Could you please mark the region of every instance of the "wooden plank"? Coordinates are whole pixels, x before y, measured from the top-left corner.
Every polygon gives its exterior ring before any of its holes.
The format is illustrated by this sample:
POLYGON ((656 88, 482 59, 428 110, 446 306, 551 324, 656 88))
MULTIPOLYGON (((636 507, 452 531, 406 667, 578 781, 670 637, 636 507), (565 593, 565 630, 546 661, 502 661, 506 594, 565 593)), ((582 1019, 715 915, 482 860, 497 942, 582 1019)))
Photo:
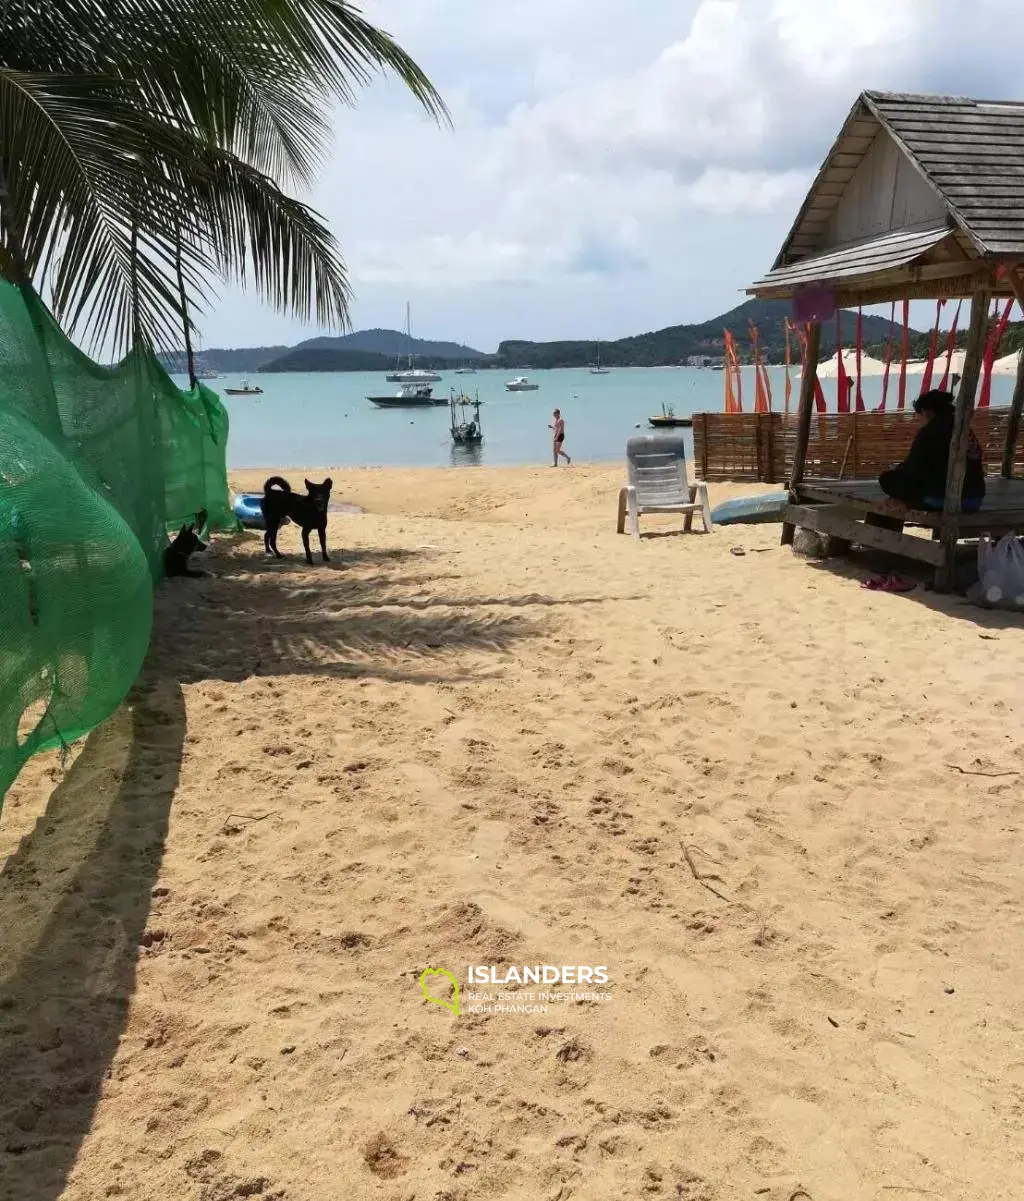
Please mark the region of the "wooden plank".
MULTIPOLYGON (((1001 474, 1006 479, 1012 478, 1016 447, 1024 403, 1024 353, 1019 353, 1018 364, 1001 466, 1001 474)), ((1024 283, 1016 271, 1009 271, 1009 277, 1018 303, 1024 308, 1024 283)))
POLYGON ((840 538, 851 543, 867 546, 938 566, 942 563, 942 546, 928 539, 865 524, 844 514, 840 505, 789 505, 783 509, 783 521, 840 538))
POLYGON ((923 117, 904 118, 893 122, 897 126, 902 137, 909 142, 919 137, 932 136, 947 136, 947 130, 959 136, 1024 136, 1024 121, 1019 117, 992 121, 989 117, 973 114, 960 116, 945 117, 939 122, 923 117))
POLYGON ((1016 178, 1024 174, 1024 164, 1016 161, 1005 163, 998 169, 991 164, 969 163, 957 159, 932 163, 928 169, 929 176, 941 187, 950 181, 960 179, 966 182, 973 180, 990 180, 994 183, 1007 183, 1007 177, 1016 178))
MULTIPOLYGON (((820 349, 821 333, 820 323, 814 322, 809 327, 806 343, 806 357, 802 369, 797 417, 797 437, 789 483, 791 489, 801 481, 803 477, 810 434, 810 426, 820 349)), ((783 522, 782 545, 792 544, 795 529, 793 523, 783 522)))
POLYGON ((972 297, 970 324, 965 346, 965 356, 958 395, 949 455, 941 532, 942 563, 935 584, 940 591, 952 588, 956 549, 959 533, 959 518, 969 439, 986 333, 988 328, 989 291, 981 290, 972 297))
POLYGON ((1004 147, 1014 150, 1024 145, 1024 124, 1018 122, 1016 128, 1003 130, 986 127, 978 130, 956 126, 946 126, 942 128, 931 126, 921 129, 911 129, 901 122, 900 129, 901 137, 914 149, 920 146, 945 145, 953 146, 1004 147))

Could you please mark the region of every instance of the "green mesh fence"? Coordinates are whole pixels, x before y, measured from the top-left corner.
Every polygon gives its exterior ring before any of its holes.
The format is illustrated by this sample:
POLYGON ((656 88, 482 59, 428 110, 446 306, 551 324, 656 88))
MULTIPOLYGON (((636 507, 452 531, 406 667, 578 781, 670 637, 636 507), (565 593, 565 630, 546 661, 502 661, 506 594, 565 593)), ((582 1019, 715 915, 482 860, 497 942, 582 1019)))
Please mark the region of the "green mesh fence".
POLYGON ((224 464, 229 419, 216 394, 200 386, 190 392, 180 391, 150 353, 135 352, 114 370, 97 365, 70 343, 37 297, 0 280, 0 800, 28 757, 41 749, 73 741, 107 718, 124 698, 140 670, 151 632, 153 583, 160 578, 166 536, 206 508, 211 529, 234 529, 224 464))

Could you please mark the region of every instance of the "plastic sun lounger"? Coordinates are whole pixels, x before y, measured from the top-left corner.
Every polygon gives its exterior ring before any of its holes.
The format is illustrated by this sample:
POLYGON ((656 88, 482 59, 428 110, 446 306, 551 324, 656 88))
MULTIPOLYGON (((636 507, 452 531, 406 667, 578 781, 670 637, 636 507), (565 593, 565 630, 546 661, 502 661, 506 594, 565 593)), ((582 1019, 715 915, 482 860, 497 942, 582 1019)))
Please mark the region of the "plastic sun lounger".
POLYGON ((631 534, 640 539, 640 515, 655 513, 678 513, 684 515, 684 532, 691 531, 694 512, 700 513, 705 533, 712 533, 713 524, 707 484, 700 482, 689 483, 683 435, 649 435, 630 437, 626 448, 629 484, 619 492, 617 532, 624 533, 628 517, 631 534))

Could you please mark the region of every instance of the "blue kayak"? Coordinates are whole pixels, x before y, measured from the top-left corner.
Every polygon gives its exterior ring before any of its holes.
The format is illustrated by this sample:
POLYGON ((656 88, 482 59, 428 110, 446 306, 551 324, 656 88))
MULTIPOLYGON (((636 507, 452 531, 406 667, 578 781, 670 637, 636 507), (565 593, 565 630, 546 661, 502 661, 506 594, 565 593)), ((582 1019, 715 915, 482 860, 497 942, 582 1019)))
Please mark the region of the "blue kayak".
POLYGON ((232 512, 245 527, 263 529, 265 525, 261 507, 263 493, 242 493, 235 496, 232 505, 232 512))
POLYGON ((746 524, 781 522, 783 510, 788 502, 787 492, 782 491, 737 498, 722 503, 712 510, 712 520, 715 525, 746 524))

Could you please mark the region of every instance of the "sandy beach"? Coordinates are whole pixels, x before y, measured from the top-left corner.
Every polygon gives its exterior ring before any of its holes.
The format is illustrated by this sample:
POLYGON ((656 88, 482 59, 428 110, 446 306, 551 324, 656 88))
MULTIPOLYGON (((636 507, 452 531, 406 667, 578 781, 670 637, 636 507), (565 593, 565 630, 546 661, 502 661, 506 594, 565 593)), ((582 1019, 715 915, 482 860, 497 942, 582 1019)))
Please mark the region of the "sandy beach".
MULTIPOLYGON (((1024 861, 1021 857, 1024 637, 1012 616, 967 608, 959 598, 865 592, 855 564, 812 565, 778 546, 778 527, 734 527, 681 537, 653 519, 643 543, 615 535, 616 468, 333 471, 336 498, 365 510, 331 516, 332 565, 305 566, 294 526, 281 534, 288 561, 267 563, 259 533, 218 538, 205 559, 215 578, 164 583, 148 665, 128 704, 61 763, 56 753, 33 760, 10 792, 0 822, 0 1197, 21 1200, 305 1201, 607 1201, 612 1198, 700 1201, 994 1201, 1024 1192, 1024 861), (470 1012, 468 966, 603 965, 610 997, 550 1002, 545 1012, 470 1012), (460 983, 461 1016, 423 998, 418 981, 426 968, 451 970, 460 983)), ((235 488, 259 486, 269 470, 233 473, 235 488)), ((752 488, 713 487, 714 502, 752 488)))

